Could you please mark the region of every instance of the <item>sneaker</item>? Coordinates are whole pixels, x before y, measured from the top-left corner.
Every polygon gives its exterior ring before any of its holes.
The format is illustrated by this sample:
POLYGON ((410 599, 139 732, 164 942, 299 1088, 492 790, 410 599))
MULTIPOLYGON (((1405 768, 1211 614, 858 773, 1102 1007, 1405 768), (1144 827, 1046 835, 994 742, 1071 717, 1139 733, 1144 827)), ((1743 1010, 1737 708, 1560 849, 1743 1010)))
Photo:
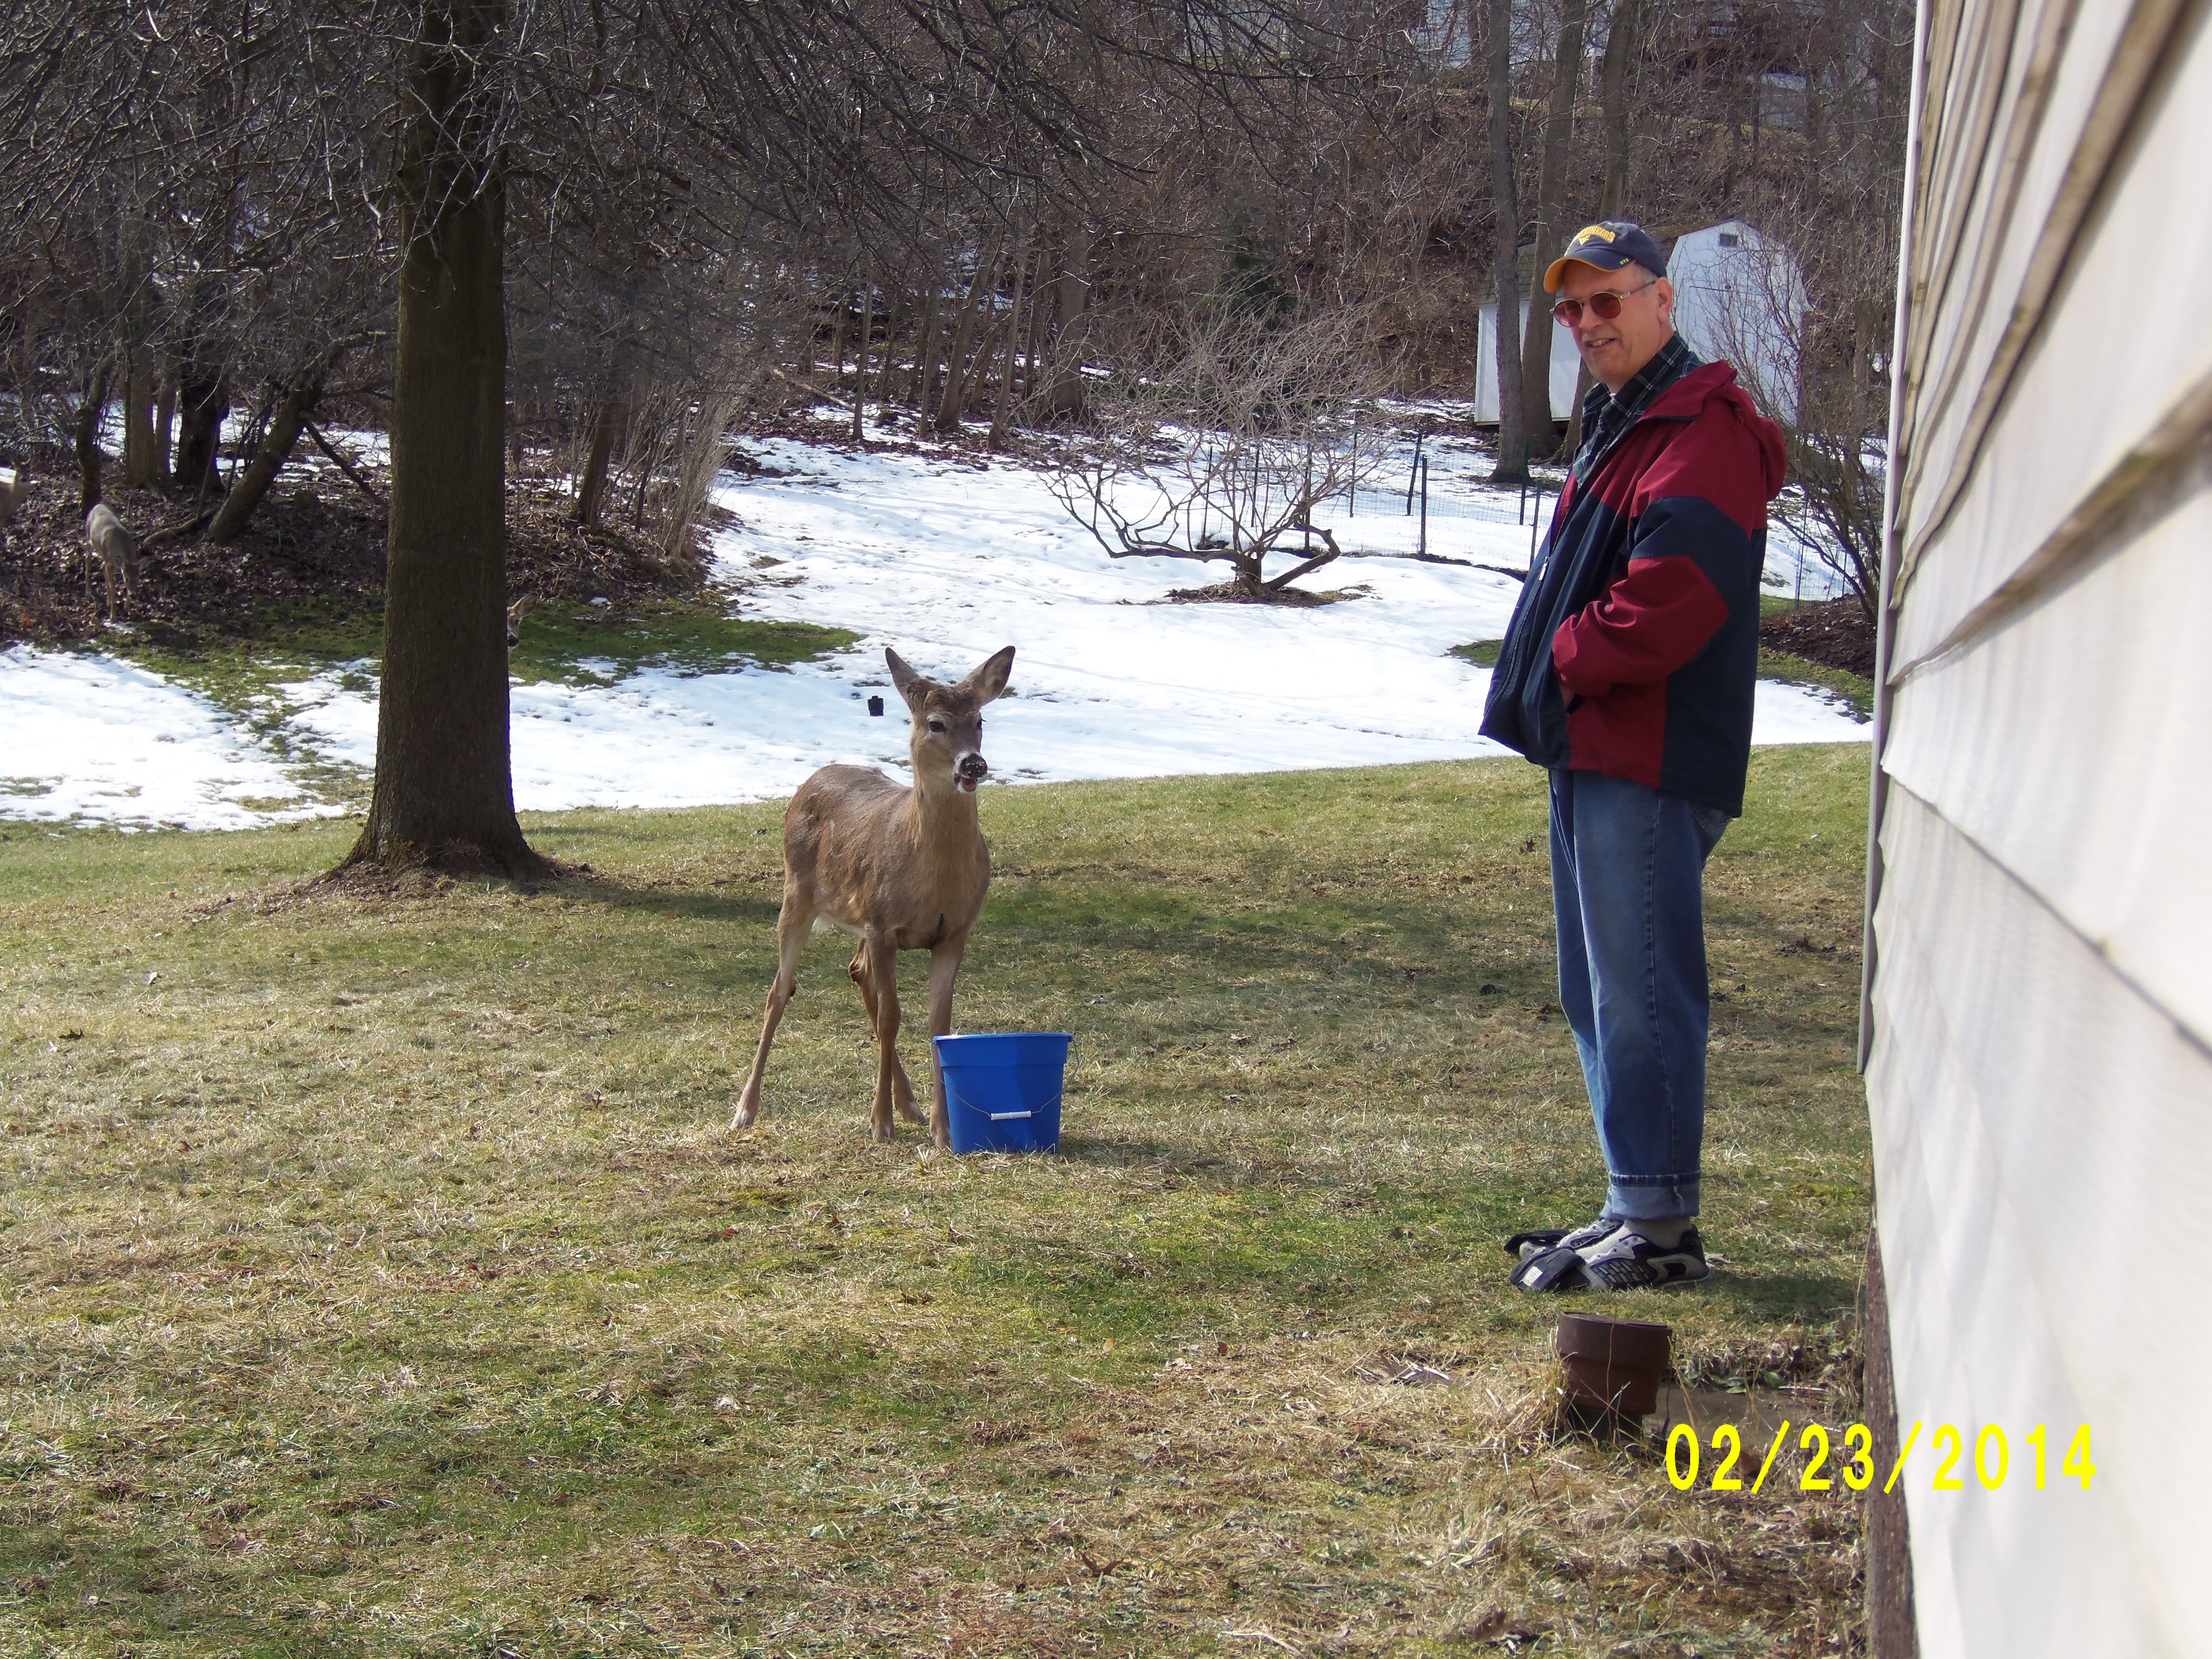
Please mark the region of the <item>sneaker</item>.
POLYGON ((1677 1246, 1663 1247, 1636 1232, 1632 1223, 1615 1223, 1610 1231, 1591 1244, 1575 1246, 1583 1261, 1589 1288, 1615 1291, 1702 1280, 1711 1273, 1697 1228, 1686 1228, 1677 1246))
POLYGON ((1507 1243, 1515 1252, 1519 1261, 1525 1262, 1555 1248, 1578 1250, 1595 1245, 1623 1224, 1619 1218, 1602 1217, 1574 1231, 1546 1231, 1516 1234, 1507 1243))
POLYGON ((1625 1224, 1618 1218, 1604 1217, 1573 1231, 1544 1230, 1514 1235, 1505 1243, 1516 1260, 1510 1279, 1516 1287, 1527 1292, 1541 1293, 1592 1288, 1583 1251, 1601 1247, 1625 1224))

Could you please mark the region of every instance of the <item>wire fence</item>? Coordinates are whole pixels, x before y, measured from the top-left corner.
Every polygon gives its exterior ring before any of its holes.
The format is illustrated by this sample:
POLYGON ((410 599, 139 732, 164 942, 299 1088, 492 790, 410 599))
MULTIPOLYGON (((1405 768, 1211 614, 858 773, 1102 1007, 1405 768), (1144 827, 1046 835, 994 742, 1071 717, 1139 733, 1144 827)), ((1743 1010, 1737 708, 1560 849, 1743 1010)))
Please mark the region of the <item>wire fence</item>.
MULTIPOLYGON (((1417 434, 1409 455, 1394 456, 1389 471, 1321 505, 1314 517, 1328 526, 1348 556, 1400 557, 1524 575, 1548 533, 1565 473, 1540 468, 1522 487, 1494 485, 1464 466, 1432 469, 1422 436, 1417 434)), ((1763 585, 1766 591, 1807 601, 1835 599, 1849 590, 1828 550, 1830 538, 1793 488, 1771 502, 1763 585)))
POLYGON ((1386 473, 1378 468, 1348 490, 1318 505, 1314 519, 1327 525, 1348 556, 1397 557, 1485 568, 1515 574, 1525 573, 1550 525, 1564 477, 1537 473, 1520 486, 1493 485, 1462 469, 1433 470, 1422 437, 1417 434, 1409 456, 1393 458, 1386 473))

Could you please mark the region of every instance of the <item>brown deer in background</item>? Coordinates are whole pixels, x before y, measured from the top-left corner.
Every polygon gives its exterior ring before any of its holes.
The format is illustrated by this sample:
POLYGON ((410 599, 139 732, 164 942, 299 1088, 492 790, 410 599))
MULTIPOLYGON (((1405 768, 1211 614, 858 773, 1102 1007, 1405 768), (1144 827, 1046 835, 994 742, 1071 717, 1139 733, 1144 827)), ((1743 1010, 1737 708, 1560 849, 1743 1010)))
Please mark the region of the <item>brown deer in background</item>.
POLYGON ((87 593, 89 599, 92 582, 91 561, 96 559, 105 579, 107 612, 112 616, 116 612, 116 597, 118 582, 126 599, 134 594, 139 576, 137 543, 112 508, 102 501, 92 506, 85 520, 89 556, 87 569, 87 593))
MULTIPOLYGON (((979 915, 989 880, 989 855, 980 828, 976 790, 989 771, 981 750, 981 707, 1005 691, 1015 654, 1011 646, 995 653, 955 685, 942 684, 917 674, 894 650, 884 653, 893 683, 911 710, 912 787, 903 787, 874 769, 836 764, 817 770, 797 790, 785 814, 783 891, 778 927, 779 962, 769 995, 762 1036, 732 1127, 747 1127, 757 1121, 765 1065, 777 1027, 796 988, 797 967, 811 929, 838 927, 860 941, 848 972, 859 986, 878 1046, 878 1074, 871 1121, 876 1140, 892 1139, 894 1110, 919 1123, 912 1085, 895 1049, 901 1017, 895 972, 898 951, 930 951, 929 1025, 932 1036, 950 1033, 955 981, 969 930, 979 915)), ((932 1047, 936 1091, 930 1128, 939 1147, 951 1144, 944 1079, 932 1047)))

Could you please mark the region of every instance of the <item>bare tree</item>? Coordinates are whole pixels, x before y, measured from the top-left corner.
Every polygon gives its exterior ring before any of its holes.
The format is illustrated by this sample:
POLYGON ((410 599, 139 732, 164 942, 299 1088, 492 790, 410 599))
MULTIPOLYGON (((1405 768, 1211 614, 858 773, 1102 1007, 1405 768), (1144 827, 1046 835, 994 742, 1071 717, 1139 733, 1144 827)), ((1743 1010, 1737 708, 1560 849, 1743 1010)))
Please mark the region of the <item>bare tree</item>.
POLYGON ((1353 416, 1372 384, 1369 355, 1354 316, 1340 310, 1281 327, 1231 309, 1167 327, 1153 352, 1091 386, 1088 400, 1097 438, 1074 449, 1054 480, 1060 501, 1113 558, 1165 557, 1228 565, 1233 596, 1262 599, 1284 596, 1291 584, 1334 561, 1342 550, 1316 508, 1350 490, 1362 472, 1353 416), (1292 564, 1268 576, 1264 563, 1295 548, 1292 564))
POLYGON ((1529 428, 1524 400, 1520 331, 1519 228, 1514 167, 1511 100, 1511 0, 1489 0, 1486 47, 1489 147, 1494 223, 1495 353, 1498 417, 1498 456, 1492 480, 1516 483, 1527 479, 1529 428))
MULTIPOLYGON (((1580 86, 1583 57, 1583 37, 1589 0, 1564 0, 1552 71, 1550 94, 1543 130, 1540 172, 1533 230, 1539 275, 1563 245, 1563 216, 1577 99, 1580 86)), ((1547 309, 1531 294, 1522 346, 1522 401, 1531 442, 1540 440, 1549 447, 1553 420, 1550 364, 1555 326, 1547 309)))
POLYGON ((1877 252, 1885 231, 1878 227, 1864 235, 1862 260, 1842 262, 1829 272, 1818 305, 1813 300, 1796 256, 1779 240, 1765 238, 1731 251, 1726 278, 1705 289, 1720 355, 1738 368, 1740 382, 1784 434, 1790 477, 1802 501, 1802 514, 1779 515, 1777 526, 1831 572, 1874 623, 1878 603, 1888 377, 1883 353, 1864 339, 1884 317, 1890 282, 1877 252))

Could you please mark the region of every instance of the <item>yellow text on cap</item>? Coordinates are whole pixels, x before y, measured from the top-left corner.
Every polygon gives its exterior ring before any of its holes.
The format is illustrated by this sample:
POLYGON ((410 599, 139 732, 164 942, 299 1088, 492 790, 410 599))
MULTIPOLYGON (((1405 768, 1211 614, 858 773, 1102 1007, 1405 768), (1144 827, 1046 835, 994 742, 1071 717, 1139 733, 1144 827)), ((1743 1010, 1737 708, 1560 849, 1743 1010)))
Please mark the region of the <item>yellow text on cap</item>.
POLYGON ((1573 241, 1579 243, 1592 240, 1601 240, 1609 244, 1616 240, 1616 234, 1601 224, 1594 224, 1585 228, 1576 234, 1573 241))

